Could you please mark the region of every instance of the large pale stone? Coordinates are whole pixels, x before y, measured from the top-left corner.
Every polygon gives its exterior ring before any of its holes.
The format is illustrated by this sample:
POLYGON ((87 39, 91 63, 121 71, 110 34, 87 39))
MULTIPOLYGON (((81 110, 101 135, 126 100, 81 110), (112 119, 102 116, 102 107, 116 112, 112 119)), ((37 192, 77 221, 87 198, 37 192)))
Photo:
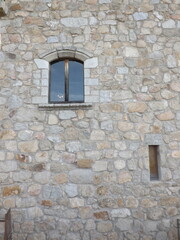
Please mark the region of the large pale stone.
POLYGON ((131 182, 132 181, 132 177, 130 173, 128 172, 121 172, 120 171, 118 180, 120 184, 128 182, 131 182))
POLYGON ((129 122, 118 122, 118 129, 121 131, 128 131, 132 129, 133 129, 133 124, 129 122))
POLYGON ((139 21, 144 20, 148 18, 148 13, 142 12, 136 12, 133 14, 134 20, 139 21))
POLYGON ((125 47, 124 52, 126 57, 133 57, 131 58, 136 57, 134 58, 139 57, 139 53, 137 48, 133 47, 125 47))
POLYGON ((119 170, 125 168, 126 164, 124 160, 118 160, 114 162, 115 168, 119 170))
POLYGON ((44 172, 36 173, 34 176, 34 180, 38 183, 42 184, 46 184, 49 183, 50 178, 51 174, 50 172, 46 171, 44 172))
POLYGON ((177 67, 177 63, 176 58, 172 55, 168 55, 167 60, 167 65, 169 68, 173 68, 177 67))
POLYGON ((65 188, 65 190, 66 194, 70 197, 74 197, 78 195, 77 186, 78 185, 72 184, 68 184, 65 188))
POLYGON ((57 174, 54 178, 54 181, 58 184, 63 184, 67 182, 68 182, 68 177, 66 173, 62 173, 58 175, 57 174))
POLYGON ((4 161, 6 162, 2 161, 0 163, 0 172, 4 173, 7 172, 11 172, 17 170, 17 163, 14 161, 4 161))
POLYGON ((87 59, 84 63, 84 68, 86 69, 87 68, 91 68, 89 69, 94 68, 96 68, 98 65, 98 58, 94 57, 94 58, 87 59))
POLYGON ((31 185, 28 189, 28 192, 31 196, 35 196, 40 194, 41 190, 41 185, 35 184, 31 185))
POLYGON ((156 115, 157 118, 162 121, 166 121, 174 119, 175 117, 174 113, 170 112, 172 111, 169 111, 162 113, 158 115, 156 115))
POLYGON ((93 166, 94 167, 92 167, 95 172, 98 171, 96 172, 103 171, 107 170, 107 161, 96 161, 93 166))
POLYGON ((168 20, 162 23, 162 27, 165 28, 175 28, 176 26, 175 21, 171 19, 168 20))
POLYGON ((139 140, 140 137, 139 136, 136 132, 128 132, 124 134, 124 136, 126 139, 133 140, 139 140))
POLYGON ((31 207, 33 208, 28 208, 28 217, 31 219, 35 219, 43 216, 43 214, 42 210, 38 207, 31 207))
POLYGON ((163 101, 165 100, 161 101, 151 101, 149 104, 150 108, 154 111, 158 111, 166 109, 168 105, 167 101, 163 101))
POLYGON ((18 145, 19 150, 22 152, 31 152, 29 153, 33 152, 36 152, 38 149, 38 142, 37 140, 33 140, 31 141, 19 142, 18 145))
POLYGON ((173 81, 170 85, 171 89, 177 92, 180 92, 180 82, 176 81, 173 81))
POLYGON ((84 199, 78 198, 74 198, 70 199, 70 206, 73 208, 83 207, 84 205, 84 199))
POLYGON ((174 158, 178 158, 179 160, 180 156, 180 151, 173 151, 172 154, 173 159, 174 158))
POLYGON ((56 115, 52 114, 50 114, 48 120, 48 124, 53 125, 58 124, 58 119, 56 115))
POLYGON ((7 130, 4 130, 0 131, 0 139, 4 140, 8 140, 13 139, 16 137, 16 132, 15 131, 6 129, 7 130))
POLYGON ((111 215, 114 219, 114 217, 117 218, 124 218, 130 216, 131 214, 130 210, 126 208, 121 208, 123 209, 115 209, 111 211, 111 215))
POLYGON ((104 233, 105 232, 110 232, 112 230, 113 226, 111 222, 109 221, 105 221, 107 222, 98 222, 97 227, 97 231, 100 232, 104 233))
POLYGON ((59 117, 59 118, 63 120, 68 119, 75 118, 76 117, 76 113, 74 111, 68 110, 65 111, 65 110, 61 111, 60 110, 59 117))
POLYGON ((147 109, 147 105, 145 103, 141 102, 136 102, 134 103, 129 103, 128 106, 128 111, 131 112, 135 112, 144 113, 147 109))
POLYGON ((104 131, 100 130, 93 130, 90 137, 91 140, 104 140, 105 136, 105 135, 104 131))
POLYGON ((74 28, 74 27, 78 28, 82 26, 88 25, 88 20, 85 18, 62 18, 61 21, 62 24, 67 27, 71 27, 74 28))
POLYGON ((93 177, 92 171, 91 170, 81 169, 77 169, 70 171, 69 174, 70 181, 74 183, 82 183, 80 184, 92 183, 93 177))
POLYGON ((132 229, 133 220, 129 219, 119 219, 116 224, 116 227, 120 229, 122 231, 128 231, 132 229))

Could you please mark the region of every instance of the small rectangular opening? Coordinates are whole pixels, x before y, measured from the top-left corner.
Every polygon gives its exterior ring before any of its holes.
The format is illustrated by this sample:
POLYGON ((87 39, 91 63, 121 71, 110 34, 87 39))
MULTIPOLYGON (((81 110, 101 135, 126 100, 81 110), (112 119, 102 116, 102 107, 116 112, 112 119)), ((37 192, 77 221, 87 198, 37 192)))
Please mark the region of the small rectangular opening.
POLYGON ((159 163, 159 146, 157 145, 149 145, 149 158, 150 174, 150 180, 158 180, 159 178, 159 165, 158 167, 159 163))

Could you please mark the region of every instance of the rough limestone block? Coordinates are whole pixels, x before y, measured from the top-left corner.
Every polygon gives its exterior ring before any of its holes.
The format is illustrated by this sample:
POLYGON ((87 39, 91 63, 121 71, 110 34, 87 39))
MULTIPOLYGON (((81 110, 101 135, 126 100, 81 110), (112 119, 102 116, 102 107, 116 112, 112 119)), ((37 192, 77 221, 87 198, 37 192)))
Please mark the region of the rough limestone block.
POLYGON ((47 60, 39 59, 34 59, 34 60, 36 64, 39 69, 48 69, 49 67, 49 62, 45 61, 47 60))

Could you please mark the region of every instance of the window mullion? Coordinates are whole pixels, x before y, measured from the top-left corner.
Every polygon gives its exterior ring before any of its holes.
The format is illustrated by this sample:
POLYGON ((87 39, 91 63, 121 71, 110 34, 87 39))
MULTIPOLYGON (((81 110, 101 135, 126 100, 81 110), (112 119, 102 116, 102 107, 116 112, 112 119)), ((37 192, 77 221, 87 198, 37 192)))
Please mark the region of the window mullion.
POLYGON ((68 102, 69 100, 69 61, 67 60, 65 60, 65 102, 68 102))

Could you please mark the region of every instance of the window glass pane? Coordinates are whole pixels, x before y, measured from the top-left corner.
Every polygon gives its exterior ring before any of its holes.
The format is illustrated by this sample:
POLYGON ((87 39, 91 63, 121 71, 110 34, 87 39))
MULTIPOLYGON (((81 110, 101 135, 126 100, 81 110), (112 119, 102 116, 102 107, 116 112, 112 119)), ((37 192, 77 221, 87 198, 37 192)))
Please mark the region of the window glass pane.
POLYGON ((83 68, 83 64, 79 62, 73 61, 69 61, 69 101, 73 101, 82 102, 84 99, 84 83, 83 79, 84 77, 83 68))
POLYGON ((51 64, 50 79, 50 93, 49 91, 50 97, 50 102, 63 102, 65 99, 65 74, 64 65, 64 61, 60 61, 51 64))

